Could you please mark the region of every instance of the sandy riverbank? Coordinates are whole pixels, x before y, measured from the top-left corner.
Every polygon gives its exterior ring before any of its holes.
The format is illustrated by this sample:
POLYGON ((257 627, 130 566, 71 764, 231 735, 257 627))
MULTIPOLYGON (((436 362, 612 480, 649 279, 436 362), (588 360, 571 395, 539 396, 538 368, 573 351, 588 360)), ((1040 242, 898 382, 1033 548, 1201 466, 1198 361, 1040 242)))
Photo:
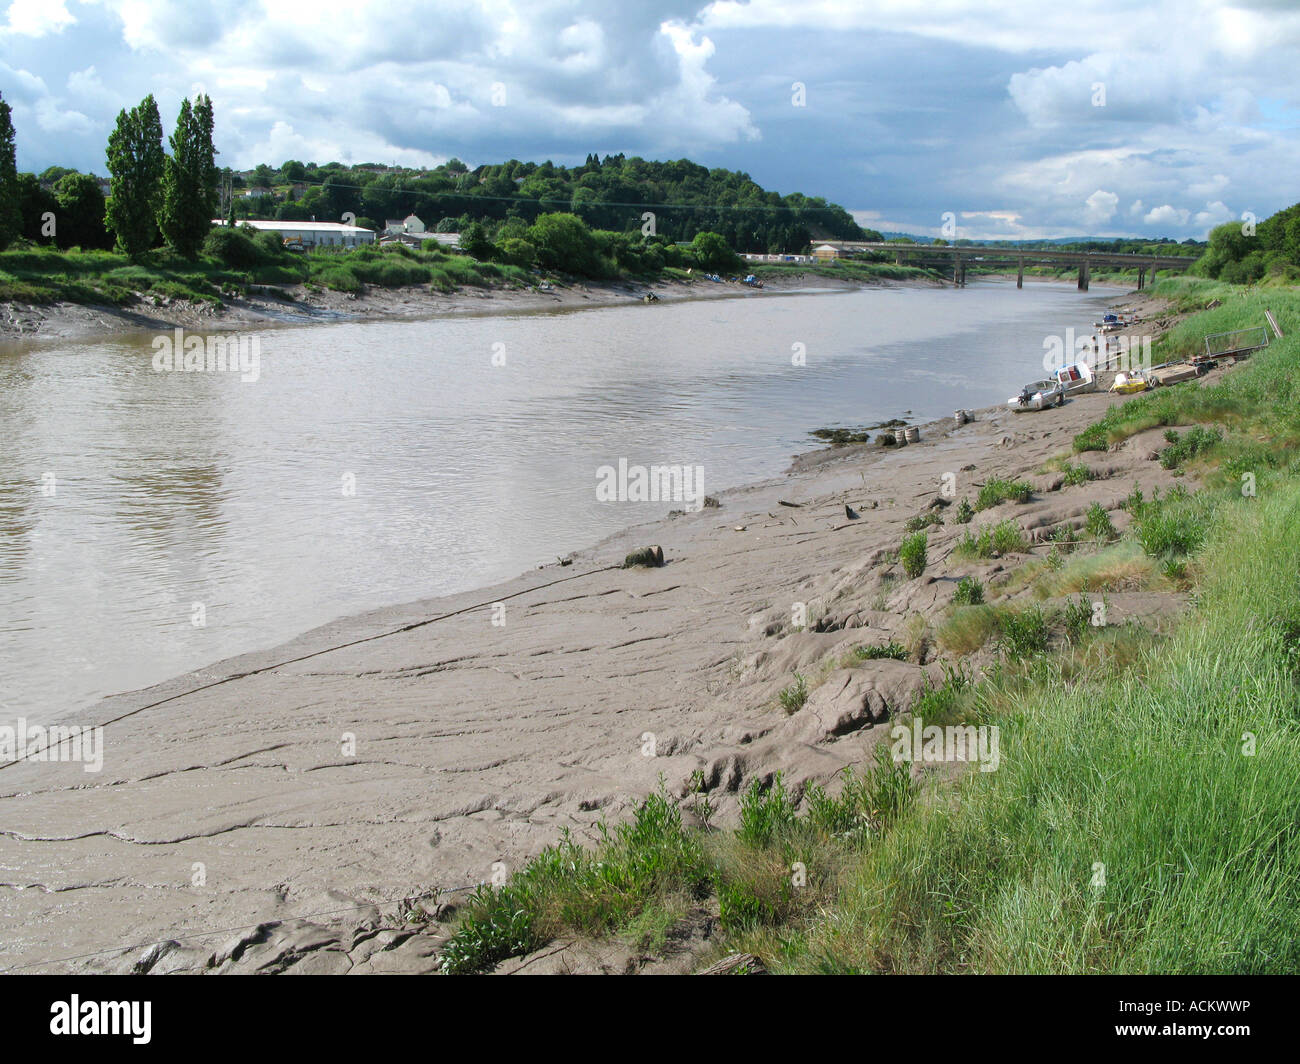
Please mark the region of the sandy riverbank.
MULTIPOLYGON (((1079 455, 1098 478, 1071 488, 1040 468, 1116 399, 1099 391, 1037 415, 990 408, 962 428, 948 421, 921 427, 922 443, 904 448, 852 447, 808 456, 783 477, 724 494, 720 507, 633 529, 498 587, 379 610, 322 627, 278 648, 244 656, 99 704, 79 719, 106 726, 104 770, 90 775, 78 764, 19 763, 0 771, 0 906, 5 928, 5 969, 121 971, 140 963, 155 971, 423 972, 432 969, 445 924, 409 921, 407 900, 492 878, 495 868, 513 870, 566 829, 590 839, 600 818, 618 820, 662 778, 677 796, 700 771, 726 819, 746 781, 781 770, 795 786, 861 762, 939 662, 918 632, 945 609, 961 574, 993 582, 1025 563, 1021 556, 959 566, 949 556, 963 528, 950 521, 930 531, 930 569, 909 581, 891 560, 908 520, 936 501, 944 474, 954 474, 958 499, 994 476, 1024 476, 1037 490, 1028 505, 1006 504, 978 515, 973 527, 1011 517, 1038 541, 1059 525, 1079 526, 1090 503, 1100 502, 1123 528, 1121 501, 1133 486, 1168 486, 1173 475, 1151 459, 1160 432, 1137 435, 1113 452, 1079 455), (917 660, 823 673, 818 665, 859 645, 893 640, 918 647, 917 660), (803 709, 788 717, 775 700, 795 671, 822 680, 803 709), (659 543, 669 563, 660 570, 617 569, 629 549, 659 543), (800 631, 791 622, 795 602, 807 604, 812 624, 800 631)), ((1180 607, 1177 597, 1135 592, 1110 597, 1111 623, 1164 616, 1180 607)))
POLYGON ((0 303, 0 339, 78 340, 125 332, 168 330, 178 327, 195 330, 257 329, 345 321, 386 321, 456 315, 500 314, 612 306, 641 301, 651 291, 664 303, 690 300, 768 297, 792 292, 853 290, 867 287, 942 286, 942 281, 882 281, 869 283, 792 271, 791 275, 765 279, 763 290, 737 283, 665 279, 653 283, 577 281, 527 288, 467 286, 450 293, 433 292, 427 285, 387 289, 369 285, 361 295, 295 285, 279 290, 259 285, 248 298, 230 299, 221 307, 181 300, 143 298, 126 307, 64 303, 45 305, 0 303))

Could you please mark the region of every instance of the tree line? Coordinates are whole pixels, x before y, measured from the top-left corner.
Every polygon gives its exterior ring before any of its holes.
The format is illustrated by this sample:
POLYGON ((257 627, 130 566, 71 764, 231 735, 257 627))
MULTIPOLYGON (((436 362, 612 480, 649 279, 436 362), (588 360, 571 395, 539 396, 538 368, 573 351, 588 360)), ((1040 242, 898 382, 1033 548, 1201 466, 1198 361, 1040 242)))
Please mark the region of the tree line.
POLYGON ((172 153, 164 151, 162 127, 157 104, 151 93, 134 108, 120 111, 106 148, 110 188, 106 199, 95 176, 56 168, 57 175, 50 190, 34 174, 17 172, 12 111, 0 95, 0 251, 20 237, 37 242, 54 241, 59 247, 114 248, 135 259, 162 245, 190 260, 198 257, 218 204, 218 178, 213 141, 213 109, 209 96, 183 100, 175 128, 168 141, 172 153))
POLYGON ((1300 282, 1300 202, 1256 224, 1247 221, 1226 223, 1215 228, 1210 233, 1208 250, 1192 269, 1199 275, 1231 283, 1247 284, 1270 279, 1292 284, 1300 282))
POLYGON ((134 107, 120 111, 106 147, 110 189, 106 198, 96 177, 53 166, 40 176, 16 172, 11 111, 0 96, 0 249, 20 237, 61 247, 113 248, 135 259, 162 245, 188 259, 198 257, 221 205, 220 183, 230 188, 228 219, 339 220, 350 215, 361 225, 380 230, 385 219, 423 212, 432 229, 462 233, 465 250, 479 258, 520 265, 551 265, 551 248, 562 243, 577 256, 568 269, 598 277, 612 269, 641 273, 683 262, 722 271, 737 268, 734 252, 797 253, 817 239, 880 239, 880 233, 862 229, 845 209, 821 198, 763 190, 747 173, 703 166, 684 159, 662 162, 633 157, 589 154, 581 166, 513 161, 472 169, 456 158, 429 170, 396 170, 376 164, 306 163, 290 159, 276 169, 263 163, 245 176, 219 171, 213 141, 213 107, 207 96, 184 100, 166 151, 157 103, 151 94, 134 107), (235 188, 263 189, 262 195, 234 196, 235 188), (681 254, 667 249, 690 244, 681 254))
POLYGON ((798 252, 815 239, 878 239, 880 234, 861 229, 845 209, 822 198, 764 190, 746 172, 706 168, 688 160, 652 161, 620 154, 601 157, 590 153, 582 165, 572 167, 515 160, 471 168, 456 158, 430 170, 393 170, 376 164, 308 163, 289 159, 277 168, 261 163, 239 184, 260 194, 238 198, 234 205, 236 217, 288 220, 337 219, 350 212, 361 225, 380 229, 384 220, 417 214, 438 231, 460 232, 475 221, 494 233, 506 222, 517 221, 529 226, 546 213, 570 213, 595 230, 661 237, 673 243, 688 243, 700 232, 718 233, 735 251, 765 253, 798 252))

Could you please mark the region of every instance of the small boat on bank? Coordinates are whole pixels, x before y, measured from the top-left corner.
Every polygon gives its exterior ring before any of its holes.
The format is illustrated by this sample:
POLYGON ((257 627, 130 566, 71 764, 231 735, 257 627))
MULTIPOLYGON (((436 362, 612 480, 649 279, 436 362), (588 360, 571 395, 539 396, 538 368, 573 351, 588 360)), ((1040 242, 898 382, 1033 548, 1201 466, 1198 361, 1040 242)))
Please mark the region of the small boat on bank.
POLYGON ((1136 326, 1139 322, 1138 318, 1125 316, 1113 313, 1106 313, 1101 320, 1093 323, 1094 327, 1103 333, 1111 333, 1136 326))
POLYGON ((1092 368, 1087 362, 1081 361, 1058 369, 1055 374, 1057 381, 1063 385, 1067 395, 1072 395, 1096 391, 1099 386, 1092 368))
POLYGON ((1127 374, 1122 372, 1117 374, 1111 386, 1110 391, 1120 394, 1133 394, 1147 390, 1151 385, 1147 378, 1139 373, 1127 374))
POLYGON ((1051 379, 1037 381, 1028 385, 1018 394, 1008 399, 1007 406, 1017 412, 1033 410, 1042 410, 1054 405, 1059 406, 1064 403, 1066 394, 1065 387, 1059 380, 1051 379))

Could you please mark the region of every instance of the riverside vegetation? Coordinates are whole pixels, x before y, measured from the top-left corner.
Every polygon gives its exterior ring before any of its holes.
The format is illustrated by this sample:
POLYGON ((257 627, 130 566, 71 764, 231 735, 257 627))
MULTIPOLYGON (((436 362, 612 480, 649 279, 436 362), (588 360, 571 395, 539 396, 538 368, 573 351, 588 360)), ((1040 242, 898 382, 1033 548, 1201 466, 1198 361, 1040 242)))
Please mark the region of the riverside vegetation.
MULTIPOLYGON (((789 252, 804 249, 815 231, 844 239, 879 239, 881 234, 860 228, 843 208, 819 198, 767 192, 744 173, 707 169, 685 160, 665 163, 592 154, 580 168, 512 161, 473 170, 454 159, 429 171, 288 161, 277 171, 262 164, 251 173, 253 196, 232 195, 245 178, 217 168, 212 101, 205 96, 184 100, 166 153, 158 107, 152 95, 120 113, 106 149, 112 181, 107 201, 96 177, 53 166, 39 177, 17 171, 12 111, 0 96, 0 302, 124 303, 177 299, 219 305, 224 297, 247 295, 250 285, 313 285, 357 295, 368 285, 388 288, 423 285, 443 293, 465 285, 529 285, 536 276, 566 275, 600 280, 684 277, 688 271, 735 275, 744 265, 737 251, 789 252), (418 209, 437 217, 436 230, 459 233, 463 256, 434 248, 315 248, 304 257, 284 250, 276 234, 237 228, 240 217, 274 218, 285 222, 353 217, 362 228, 381 228, 371 217, 401 217, 418 209), (211 225, 219 209, 225 214, 225 229, 211 225)), ((863 262, 835 275, 867 280, 925 276, 927 271, 863 262)))
MULTIPOLYGON (((617 937, 653 953, 692 910, 717 914, 714 952, 750 952, 776 972, 1281 973, 1300 968, 1300 942, 1294 933, 1300 900, 1300 776, 1300 542, 1300 342, 1300 295, 1278 288, 1266 300, 1290 335, 1216 381, 1163 388, 1118 405, 1074 440, 1076 454, 1165 426, 1179 467, 1196 476, 1195 491, 1180 482, 1162 496, 1133 490, 1123 504, 1131 521, 1121 537, 1105 507, 1089 513, 1083 538, 1068 532, 1037 548, 1003 543, 1012 550, 1041 552, 1015 575, 1042 598, 1076 594, 1057 607, 998 600, 1006 591, 967 577, 937 637, 950 656, 944 684, 928 687, 901 721, 999 725, 1003 752, 999 771, 916 777, 879 743, 873 760, 826 789, 752 780, 741 799, 738 825, 718 827, 702 776, 680 801, 661 789, 590 849, 565 837, 501 887, 483 886, 464 905, 441 957, 444 972, 482 971, 561 936, 617 937), (1116 575, 1191 594, 1172 632, 1149 631, 1136 624, 1093 627, 1094 602, 1077 592, 1106 590, 1116 575), (991 639, 997 662, 977 676, 956 659, 991 639), (791 877, 795 863, 806 870, 806 884, 791 877)), ((1168 351, 1189 349, 1198 335, 1261 319, 1266 293, 1238 289, 1225 299, 1213 282, 1178 278, 1158 290, 1169 299, 1223 305, 1189 318, 1159 342, 1168 351)), ((808 683, 801 677, 779 700, 794 714, 807 698, 808 683)), ((896 653, 854 655, 860 668, 896 653)), ((1010 482, 994 491, 1014 502, 1021 489, 1010 482)))

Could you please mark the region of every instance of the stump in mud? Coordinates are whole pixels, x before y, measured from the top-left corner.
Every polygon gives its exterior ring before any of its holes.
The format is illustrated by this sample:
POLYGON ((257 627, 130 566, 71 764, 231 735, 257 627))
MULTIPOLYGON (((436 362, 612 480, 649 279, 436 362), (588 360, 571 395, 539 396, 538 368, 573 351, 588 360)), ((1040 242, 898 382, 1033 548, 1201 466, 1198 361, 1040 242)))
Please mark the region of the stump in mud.
POLYGON ((623 564, 623 568, 644 567, 663 567, 665 563, 664 555, 661 547, 656 545, 638 550, 628 554, 623 564))

